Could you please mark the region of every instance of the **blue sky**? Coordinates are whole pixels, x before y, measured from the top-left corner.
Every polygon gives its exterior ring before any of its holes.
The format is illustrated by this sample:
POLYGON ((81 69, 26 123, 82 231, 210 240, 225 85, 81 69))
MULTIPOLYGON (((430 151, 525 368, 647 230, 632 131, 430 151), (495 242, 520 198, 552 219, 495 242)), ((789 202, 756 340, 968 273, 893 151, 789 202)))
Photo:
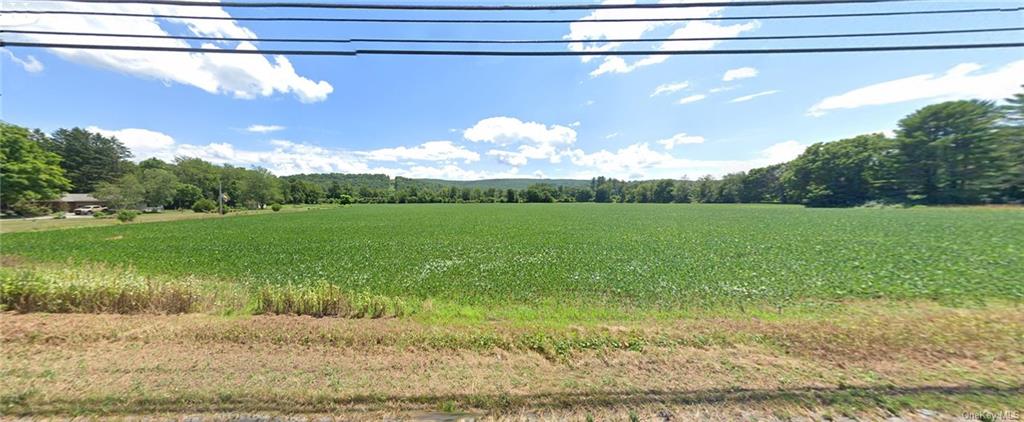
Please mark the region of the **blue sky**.
MULTIPOLYGON (((280 175, 305 172, 381 172, 396 176, 471 179, 497 177, 588 177, 602 175, 629 179, 717 175, 793 159, 808 144, 892 129, 899 118, 926 104, 954 98, 1004 98, 1024 83, 1024 49, 811 55, 729 56, 552 58, 404 57, 276 57, 171 53, 13 49, 2 53, 3 121, 50 131, 62 127, 80 126, 117 136, 134 150, 137 159, 186 155, 243 166, 263 166, 280 175)), ((888 31, 1023 26, 1024 14, 1019 13, 843 19, 698 22, 673 24, 411 25, 208 21, 188 23, 134 18, 4 15, 1 22, 8 28, 242 37, 512 38, 523 39, 737 36, 888 31)), ((708 49, 991 42, 1020 40, 1022 32, 994 34, 840 40, 695 42, 618 45, 597 42, 575 47, 613 52, 629 48, 708 49)), ((599 17, 752 15, 1003 6, 1010 2, 910 2, 890 5, 708 8, 669 10, 598 10, 599 17)), ((40 8, 230 15, 441 17, 494 17, 493 13, 274 10, 268 11, 165 6, 10 3, 5 8, 40 8)), ((584 19, 596 12, 504 12, 501 17, 584 19)), ((126 43, 118 39, 42 36, 5 37, 48 41, 126 43)), ((253 43, 215 42, 216 48, 252 48, 253 43)), ((186 45, 184 41, 147 40, 132 44, 186 45)), ((261 48, 293 48, 288 44, 256 43, 261 48)), ((350 48, 343 45, 323 45, 318 48, 350 48)), ((540 46, 555 51, 566 46, 540 46)))

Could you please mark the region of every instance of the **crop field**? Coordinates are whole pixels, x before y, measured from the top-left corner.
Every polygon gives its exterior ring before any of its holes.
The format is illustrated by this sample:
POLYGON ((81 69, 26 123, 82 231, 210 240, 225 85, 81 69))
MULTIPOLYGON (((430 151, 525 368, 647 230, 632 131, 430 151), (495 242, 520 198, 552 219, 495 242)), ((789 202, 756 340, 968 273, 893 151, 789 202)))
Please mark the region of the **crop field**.
POLYGON ((1024 404, 1024 209, 1012 208, 814 209, 768 205, 465 204, 457 205, 363 205, 274 213, 4 233, 0 262, 0 340, 0 418, 204 414, 218 419, 251 414, 334 416, 353 419, 434 419, 465 414, 502 420, 669 420, 769 420, 854 418, 868 420, 929 415, 945 421, 965 415, 1016 415, 1024 404))
POLYGON ((943 301, 1024 300, 1024 213, 1019 209, 946 208, 913 209, 816 209, 765 205, 484 204, 478 205, 393 205, 353 206, 297 213, 99 227, 3 235, 2 253, 47 262, 95 262, 131 266, 142 274, 203 277, 247 286, 329 284, 344 291, 462 304, 530 305, 539 303, 622 304, 655 308, 757 302, 776 307, 803 300, 886 299, 929 299, 943 301))

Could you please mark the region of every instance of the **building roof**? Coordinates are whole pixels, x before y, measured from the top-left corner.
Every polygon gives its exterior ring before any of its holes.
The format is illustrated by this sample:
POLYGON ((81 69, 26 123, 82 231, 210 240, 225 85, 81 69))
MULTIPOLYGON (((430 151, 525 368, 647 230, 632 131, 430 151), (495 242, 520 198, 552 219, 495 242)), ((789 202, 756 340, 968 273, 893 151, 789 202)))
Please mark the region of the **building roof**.
POLYGON ((68 193, 63 196, 56 201, 61 202, 102 202, 89 194, 81 193, 68 193))

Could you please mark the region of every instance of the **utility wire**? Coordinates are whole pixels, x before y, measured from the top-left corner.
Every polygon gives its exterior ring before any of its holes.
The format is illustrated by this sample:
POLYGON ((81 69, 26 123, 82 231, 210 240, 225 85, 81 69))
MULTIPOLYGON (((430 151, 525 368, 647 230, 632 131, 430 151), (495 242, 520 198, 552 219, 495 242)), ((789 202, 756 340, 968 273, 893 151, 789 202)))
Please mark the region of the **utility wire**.
POLYGON ((249 1, 222 1, 160 0, 34 0, 31 2, 55 2, 162 5, 247 8, 304 8, 329 9, 390 10, 471 11, 542 11, 575 10, 630 9, 664 9, 706 7, 770 6, 846 4, 856 3, 863 4, 920 1, 924 0, 786 0, 756 1, 742 0, 731 2, 716 1, 710 2, 670 3, 621 3, 615 4, 593 3, 565 4, 506 5, 408 4, 344 3, 309 2, 249 1))
POLYGON ((714 21, 798 19, 903 16, 1019 12, 1024 10, 1024 5, 1014 8, 981 8, 953 9, 848 13, 771 15, 755 16, 725 16, 682 18, 621 18, 547 19, 426 19, 404 18, 345 18, 323 17, 249 17, 159 14, 115 12, 53 10, 3 10, 4 14, 65 15, 131 17, 194 20, 260 21, 295 22, 375 23, 412 23, 435 24, 553 24, 578 23, 667 22, 714 21))
POLYGON ((161 35, 113 33, 52 31, 32 30, 0 30, 0 33, 19 34, 132 38, 190 40, 223 41, 283 42, 292 43, 351 43, 355 42, 376 43, 432 43, 455 44, 558 44, 604 42, 646 42, 762 40, 805 39, 877 37, 892 36, 905 36, 1003 32, 1024 31, 1024 27, 1005 27, 1001 28, 988 28, 918 31, 862 33, 822 34, 725 37, 685 37, 663 38, 585 39, 538 40, 495 40, 439 39, 366 38, 255 38, 161 35))
POLYGON ((626 56, 649 55, 667 56, 686 55, 734 55, 866 52, 987 49, 1024 47, 1024 42, 969 44, 950 44, 815 48, 745 49, 709 50, 696 50, 596 51, 505 51, 435 50, 376 49, 336 50, 279 50, 275 49, 253 50, 222 49, 177 47, 80 44, 25 42, 14 42, 0 41, 0 47, 66 48, 73 49, 143 51, 203 53, 309 56, 403 55, 428 56, 517 56, 521 57, 578 56, 626 56))

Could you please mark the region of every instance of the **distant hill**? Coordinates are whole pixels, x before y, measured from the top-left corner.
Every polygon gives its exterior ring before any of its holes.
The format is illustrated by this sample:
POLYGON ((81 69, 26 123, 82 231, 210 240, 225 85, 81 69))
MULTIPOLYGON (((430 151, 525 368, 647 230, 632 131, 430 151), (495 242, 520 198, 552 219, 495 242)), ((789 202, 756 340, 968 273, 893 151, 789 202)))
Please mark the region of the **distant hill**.
POLYGON ((404 180, 409 180, 425 184, 430 184, 444 186, 451 186, 486 189, 490 188, 501 189, 525 189, 530 185, 540 183, 547 183, 555 186, 576 187, 590 186, 590 180, 574 179, 547 179, 525 178, 491 179, 459 181, 436 179, 411 179, 399 178, 399 184, 404 180))
POLYGON ((461 188, 498 189, 525 189, 530 185, 540 183, 547 183, 555 186, 576 187, 590 186, 590 180, 576 179, 547 179, 525 178, 491 179, 461 181, 437 179, 416 179, 401 177, 393 179, 384 174, 359 174, 323 173, 321 174, 300 174, 284 177, 284 179, 296 179, 314 183, 326 189, 333 183, 337 182, 342 186, 346 186, 358 189, 364 187, 372 189, 393 189, 396 183, 400 186, 407 186, 411 184, 418 186, 444 187, 453 186, 461 188))
POLYGON ((318 173, 314 174, 301 174, 286 176, 282 179, 296 179, 318 184, 326 190, 333 182, 337 182, 342 186, 349 186, 357 189, 364 187, 372 189, 390 189, 393 185, 392 181, 387 174, 355 174, 333 173, 318 173))

